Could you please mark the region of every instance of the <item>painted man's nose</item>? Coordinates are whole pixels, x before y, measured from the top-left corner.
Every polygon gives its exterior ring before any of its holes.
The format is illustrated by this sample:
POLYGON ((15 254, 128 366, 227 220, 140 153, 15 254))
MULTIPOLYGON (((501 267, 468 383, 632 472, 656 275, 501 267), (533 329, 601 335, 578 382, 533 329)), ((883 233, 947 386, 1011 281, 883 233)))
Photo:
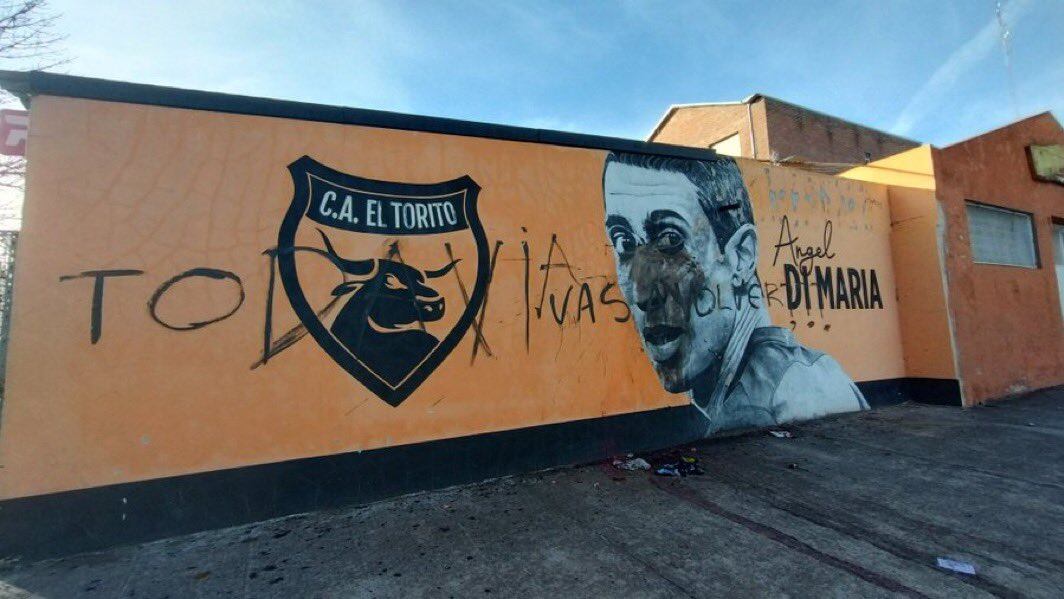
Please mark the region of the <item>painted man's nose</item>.
POLYGON ((642 293, 637 292, 636 305, 641 311, 646 312, 660 307, 664 302, 664 296, 653 289, 642 293))

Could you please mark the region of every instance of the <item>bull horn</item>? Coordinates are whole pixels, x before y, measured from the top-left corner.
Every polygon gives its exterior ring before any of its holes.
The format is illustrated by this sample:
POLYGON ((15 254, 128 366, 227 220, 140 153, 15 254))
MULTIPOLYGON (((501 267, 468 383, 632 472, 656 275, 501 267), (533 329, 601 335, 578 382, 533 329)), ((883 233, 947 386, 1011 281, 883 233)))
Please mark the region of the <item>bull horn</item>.
POLYGON ((334 287, 331 293, 334 296, 341 296, 358 290, 364 283, 361 281, 346 281, 334 287))
POLYGON ((436 278, 444 276, 454 268, 461 259, 455 259, 445 266, 439 269, 425 271, 426 278, 436 278))
POLYGON ((350 260, 342 258, 337 254, 329 239, 323 231, 319 228, 317 230, 321 236, 326 247, 330 260, 343 272, 356 276, 366 276, 373 272, 375 268, 376 259, 354 260, 350 260))

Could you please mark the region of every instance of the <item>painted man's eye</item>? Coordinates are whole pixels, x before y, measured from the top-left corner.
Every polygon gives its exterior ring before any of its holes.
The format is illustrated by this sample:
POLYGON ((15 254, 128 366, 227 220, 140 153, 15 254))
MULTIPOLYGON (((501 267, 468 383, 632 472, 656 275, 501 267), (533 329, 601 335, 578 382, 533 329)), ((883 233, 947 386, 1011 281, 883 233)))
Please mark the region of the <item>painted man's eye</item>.
POLYGON ((611 233, 611 238, 615 251, 621 256, 629 254, 635 250, 636 244, 635 240, 630 233, 622 230, 618 230, 611 233))
POLYGON ((395 275, 388 273, 385 277, 385 284, 387 288, 394 290, 402 290, 407 288, 395 275))
POLYGON ((678 251, 682 248, 684 241, 683 235, 679 232, 673 229, 665 229, 655 238, 654 243, 657 249, 665 253, 674 253, 678 251))

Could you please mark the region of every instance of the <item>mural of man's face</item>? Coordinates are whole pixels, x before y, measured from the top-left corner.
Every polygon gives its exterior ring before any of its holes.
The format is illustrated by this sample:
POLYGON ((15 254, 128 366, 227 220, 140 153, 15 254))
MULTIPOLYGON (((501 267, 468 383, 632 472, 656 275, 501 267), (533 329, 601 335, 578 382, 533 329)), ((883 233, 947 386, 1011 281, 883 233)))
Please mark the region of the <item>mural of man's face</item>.
POLYGON ((665 388, 671 392, 688 391, 697 377, 710 367, 719 364, 735 325, 734 258, 721 251, 713 228, 699 203, 695 184, 683 173, 610 162, 604 175, 604 192, 607 216, 606 225, 608 237, 613 246, 618 268, 618 282, 629 304, 646 350, 665 388))

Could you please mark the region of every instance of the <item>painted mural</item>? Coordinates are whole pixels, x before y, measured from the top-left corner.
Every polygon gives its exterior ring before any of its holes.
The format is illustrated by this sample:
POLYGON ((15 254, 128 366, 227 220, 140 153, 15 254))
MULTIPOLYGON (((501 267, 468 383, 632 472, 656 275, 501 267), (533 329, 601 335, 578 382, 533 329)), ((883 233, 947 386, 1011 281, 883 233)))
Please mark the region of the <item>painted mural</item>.
POLYGON ((750 198, 738 167, 733 160, 702 161, 638 154, 612 153, 606 158, 603 179, 607 235, 614 249, 619 284, 633 312, 633 321, 655 370, 668 392, 687 393, 708 421, 709 432, 727 428, 761 426, 869 408, 860 391, 831 355, 802 346, 789 329, 772 326, 758 273, 759 243, 750 198))
MULTIPOLYGON (((685 439, 731 427, 761 426, 868 407, 867 384, 905 377, 893 270, 886 188, 742 160, 697 161, 519 141, 49 96, 34 97, 26 204, 17 265, 6 386, 0 430, 0 499, 387 448, 614 417, 659 418, 685 439)), ((604 454, 626 450, 605 438, 586 441, 604 454)))

